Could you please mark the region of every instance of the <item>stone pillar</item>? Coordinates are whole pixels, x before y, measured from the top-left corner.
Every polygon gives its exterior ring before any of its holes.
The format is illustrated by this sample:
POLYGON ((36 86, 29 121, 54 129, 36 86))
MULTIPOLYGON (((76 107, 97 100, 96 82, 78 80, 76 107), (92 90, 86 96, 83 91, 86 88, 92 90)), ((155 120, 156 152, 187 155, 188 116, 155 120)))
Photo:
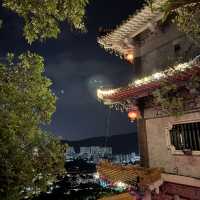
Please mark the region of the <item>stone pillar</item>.
POLYGON ((149 167, 149 163, 148 148, 147 142, 146 125, 146 120, 144 118, 137 120, 137 128, 138 136, 139 150, 141 158, 141 166, 144 167, 149 167))
POLYGON ((181 200, 179 196, 177 195, 175 195, 174 198, 174 200, 181 200))
POLYGON ((151 200, 151 191, 147 190, 146 192, 145 190, 145 194, 143 200, 151 200))

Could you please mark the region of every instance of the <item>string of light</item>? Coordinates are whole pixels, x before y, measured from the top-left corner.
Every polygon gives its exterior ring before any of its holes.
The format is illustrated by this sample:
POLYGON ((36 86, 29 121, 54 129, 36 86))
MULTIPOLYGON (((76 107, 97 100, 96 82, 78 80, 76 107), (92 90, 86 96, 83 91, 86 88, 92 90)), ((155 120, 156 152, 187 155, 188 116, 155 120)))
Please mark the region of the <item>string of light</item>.
MULTIPOLYGON (((197 56, 196 58, 189 62, 182 63, 177 65, 173 67, 171 67, 166 70, 159 72, 157 72, 149 76, 143 77, 145 78, 133 80, 128 86, 133 88, 134 87, 138 87, 154 82, 167 78, 172 77, 176 74, 187 71, 187 70, 200 63, 200 56, 197 56)), ((104 100, 104 99, 116 94, 126 88, 119 87, 121 88, 111 89, 98 89, 97 92, 97 96, 100 100, 104 100)))

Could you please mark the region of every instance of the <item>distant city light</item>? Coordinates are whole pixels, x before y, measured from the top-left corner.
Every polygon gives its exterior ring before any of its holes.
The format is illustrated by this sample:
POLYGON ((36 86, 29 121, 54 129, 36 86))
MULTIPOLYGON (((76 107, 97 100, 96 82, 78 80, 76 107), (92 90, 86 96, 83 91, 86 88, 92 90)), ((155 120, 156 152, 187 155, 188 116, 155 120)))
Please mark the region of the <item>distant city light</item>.
POLYGON ((116 186, 120 188, 125 189, 127 188, 127 184, 126 184, 122 182, 118 182, 117 181, 116 186))
POLYGON ((100 177, 99 173, 98 172, 94 174, 94 178, 97 179, 101 178, 100 177))

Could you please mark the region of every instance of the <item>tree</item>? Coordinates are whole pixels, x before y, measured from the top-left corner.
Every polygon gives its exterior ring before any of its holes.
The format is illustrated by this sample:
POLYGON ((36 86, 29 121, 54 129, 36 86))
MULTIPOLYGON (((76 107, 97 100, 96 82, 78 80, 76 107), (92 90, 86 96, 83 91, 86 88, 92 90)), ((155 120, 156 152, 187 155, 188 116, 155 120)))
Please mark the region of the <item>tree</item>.
POLYGON ((57 38, 58 34, 60 33, 59 22, 68 21, 73 27, 77 29, 84 30, 85 28, 84 21, 85 13, 85 9, 89 1, 90 0, 46 0, 42 1, 38 0, 2 0, 2 6, 16 13, 23 18, 25 23, 24 28, 24 35, 30 45, 34 41, 39 39, 42 41, 48 38, 57 38))
POLYGON ((43 58, 33 53, 28 52, 19 56, 18 58, 14 58, 14 54, 8 54, 7 58, 0 66, 0 143, 0 199, 5 200, 18 200, 24 197, 29 197, 33 195, 37 195, 39 192, 46 191, 50 181, 54 181, 58 175, 62 175, 64 172, 64 148, 56 138, 42 131, 41 126, 49 123, 53 112, 55 111, 55 105, 56 97, 52 93, 50 89, 51 81, 43 76, 44 69, 43 58))
MULTIPOLYGON (((164 14, 164 19, 166 19, 169 15, 173 16, 173 22, 175 22, 180 31, 185 32, 188 37, 199 46, 200 44, 200 0, 168 0, 164 2, 162 6, 157 9, 160 9, 164 14)), ((152 7, 154 0, 150 0, 151 4, 152 7)))
MULTIPOLYGON (((58 175, 64 174, 64 159, 63 154, 65 149, 56 138, 42 131, 41 126, 50 123, 52 114, 55 110, 56 97, 52 93, 50 89, 51 81, 43 76, 44 66, 42 57, 33 53, 28 52, 21 55, 17 58, 12 54, 8 54, 7 58, 0 63, 0 156, 0 199, 5 200, 18 200, 25 197, 30 197, 48 189, 48 183, 54 181, 58 175)), ((67 21, 76 29, 84 30, 85 8, 89 0, 2 0, 1 5, 24 19, 24 35, 29 44, 37 40, 43 41, 49 38, 57 38, 60 31, 59 22, 67 21)), ((0 19, 0 29, 2 22, 0 19)))

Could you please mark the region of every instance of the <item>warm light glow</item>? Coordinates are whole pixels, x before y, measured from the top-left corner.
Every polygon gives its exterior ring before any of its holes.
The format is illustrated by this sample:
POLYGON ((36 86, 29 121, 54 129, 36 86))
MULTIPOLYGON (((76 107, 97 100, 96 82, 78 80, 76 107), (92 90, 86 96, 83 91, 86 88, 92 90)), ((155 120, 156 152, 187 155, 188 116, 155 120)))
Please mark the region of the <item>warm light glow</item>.
POLYGON ((104 95, 105 96, 111 95, 116 93, 119 89, 110 89, 106 90, 98 89, 97 92, 97 96, 99 99, 103 99, 104 95))
POLYGON ((152 75, 154 79, 158 80, 162 78, 165 78, 165 74, 160 72, 159 72, 157 73, 156 73, 152 75))
POLYGON ((134 57, 132 53, 130 53, 127 55, 127 59, 130 61, 133 61, 134 57))
POLYGON ((138 117, 138 113, 136 111, 132 111, 128 113, 128 117, 132 120, 134 120, 138 117))
POLYGON ((178 64, 177 67, 176 65, 174 69, 178 71, 184 71, 190 66, 189 63, 181 63, 183 64, 178 64))
POLYGON ((134 81, 133 85, 137 87, 141 85, 146 84, 152 81, 152 76, 147 76, 149 77, 145 77, 141 79, 139 79, 135 81, 134 81))
POLYGON ((121 182, 117 182, 116 185, 117 187, 125 189, 127 188, 127 185, 125 183, 121 182))
POLYGON ((174 74, 178 72, 182 72, 186 70, 191 67, 193 63, 191 62, 187 63, 185 63, 179 64, 175 66, 163 71, 164 72, 157 72, 149 76, 145 77, 141 79, 138 79, 128 85, 132 86, 136 86, 136 87, 146 84, 163 79, 167 77, 173 76, 174 74))
POLYGON ((98 172, 94 174, 94 178, 97 179, 101 178, 100 177, 99 173, 98 172))
MULTIPOLYGON (((157 72, 149 76, 145 77, 144 78, 135 80, 129 84, 129 87, 139 87, 146 84, 164 79, 168 77, 174 76, 176 73, 185 71, 190 68, 193 67, 198 60, 198 57, 195 58, 195 59, 189 62, 179 64, 175 66, 161 72, 157 72)), ((97 90, 97 94, 98 98, 104 100, 104 97, 116 94, 117 93, 122 89, 123 91, 123 88, 119 88, 115 89, 111 89, 103 90, 99 89, 97 90)), ((126 54, 127 58, 132 59, 134 58, 133 52, 126 54)))
POLYGON ((125 55, 125 59, 129 61, 131 63, 132 63, 134 59, 134 55, 133 52, 130 52, 125 55))

